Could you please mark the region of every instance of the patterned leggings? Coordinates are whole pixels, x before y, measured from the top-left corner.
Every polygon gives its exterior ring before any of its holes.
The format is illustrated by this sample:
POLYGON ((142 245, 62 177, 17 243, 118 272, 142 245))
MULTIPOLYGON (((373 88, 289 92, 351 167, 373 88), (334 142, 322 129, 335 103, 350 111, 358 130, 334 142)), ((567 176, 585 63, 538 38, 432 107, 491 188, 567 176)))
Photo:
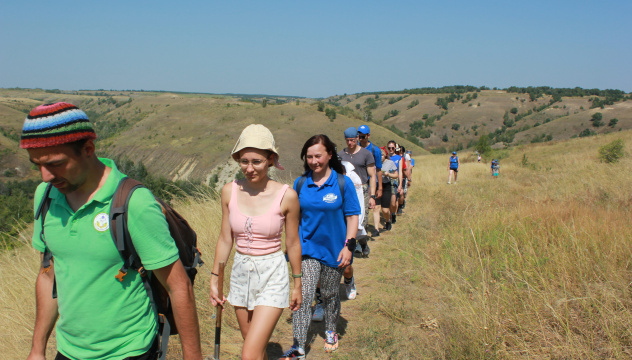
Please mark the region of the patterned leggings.
POLYGON ((314 298, 317 285, 320 279, 321 296, 323 301, 325 318, 325 327, 326 331, 336 331, 337 322, 340 314, 341 305, 339 295, 339 285, 345 268, 335 268, 327 266, 312 258, 303 257, 301 266, 303 275, 302 280, 302 295, 303 301, 299 310, 294 313, 293 318, 293 323, 294 345, 304 348, 307 340, 307 334, 312 320, 311 301, 314 298))

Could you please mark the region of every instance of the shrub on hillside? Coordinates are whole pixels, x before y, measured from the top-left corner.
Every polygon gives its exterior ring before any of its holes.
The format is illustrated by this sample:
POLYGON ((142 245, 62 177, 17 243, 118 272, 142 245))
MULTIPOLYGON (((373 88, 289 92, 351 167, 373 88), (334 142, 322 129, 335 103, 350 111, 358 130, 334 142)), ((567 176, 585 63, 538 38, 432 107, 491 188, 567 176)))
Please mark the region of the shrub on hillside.
POLYGON ((419 131, 417 135, 418 136, 423 139, 429 138, 431 135, 431 131, 430 131, 426 129, 423 129, 419 131))
POLYGON ((480 154, 484 155, 488 154, 491 150, 491 146, 489 144, 489 139, 487 135, 482 135, 479 139, 477 144, 476 144, 475 148, 480 154))
POLYGON ((457 123, 453 123, 455 124, 452 124, 451 128, 456 131, 459 130, 460 126, 461 125, 457 123))
POLYGON ((323 101, 319 101, 317 105, 317 109, 318 111, 323 112, 325 109, 325 103, 323 101))
POLYGON ((584 129, 583 131, 579 133, 579 137, 586 137, 590 136, 595 135, 595 132, 589 129, 584 129))
POLYGON ((336 117, 336 113, 335 109, 331 108, 329 108, 325 110, 325 114, 333 123, 333 121, 336 117))
POLYGON ((511 108, 510 112, 515 115, 516 114, 518 113, 518 109, 515 107, 513 108, 511 108))
POLYGON ((599 156, 602 162, 611 163, 615 163, 619 161, 624 155, 624 143, 622 139, 617 139, 599 148, 599 156))
POLYGON ((609 127, 614 127, 618 123, 618 119, 616 118, 614 118, 610 120, 608 124, 609 127))
POLYGON ((395 109, 393 110, 392 110, 386 114, 385 113, 384 120, 390 119, 388 118, 396 116, 399 114, 399 111, 395 109))

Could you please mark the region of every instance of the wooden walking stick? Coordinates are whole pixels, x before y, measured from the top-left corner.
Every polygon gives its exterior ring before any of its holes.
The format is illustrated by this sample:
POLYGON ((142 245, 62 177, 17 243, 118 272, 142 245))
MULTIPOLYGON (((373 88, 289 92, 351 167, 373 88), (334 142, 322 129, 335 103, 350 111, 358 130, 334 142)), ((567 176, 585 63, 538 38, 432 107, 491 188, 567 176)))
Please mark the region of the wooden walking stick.
MULTIPOLYGON (((223 305, 218 304, 216 308, 216 324, 215 335, 214 360, 219 360, 221 332, 222 315, 223 309, 223 305)), ((223 289, 224 271, 225 263, 221 262, 219 263, 218 282, 218 298, 223 300, 223 289)))

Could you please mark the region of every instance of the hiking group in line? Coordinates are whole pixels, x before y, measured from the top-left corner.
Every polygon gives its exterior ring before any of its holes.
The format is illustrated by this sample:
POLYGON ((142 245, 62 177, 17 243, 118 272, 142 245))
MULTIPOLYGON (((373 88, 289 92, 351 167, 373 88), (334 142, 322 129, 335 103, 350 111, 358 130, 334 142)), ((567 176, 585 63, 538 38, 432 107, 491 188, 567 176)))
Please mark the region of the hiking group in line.
MULTIPOLYGON (((96 157, 94 141, 97 136, 85 112, 68 103, 39 105, 28 114, 23 127, 20 146, 28 151, 31 162, 38 167, 44 182, 37 188, 34 200, 36 215, 32 244, 41 254, 42 263, 36 282, 36 317, 29 360, 44 359, 48 339, 55 327, 58 353, 54 359, 165 359, 168 334, 179 333, 183 359, 202 359, 198 319, 192 283, 200 260, 194 243, 182 243, 169 216, 175 212, 139 184, 129 183, 112 160, 96 157), (163 287, 166 300, 157 295, 156 286, 163 287), (163 301, 169 310, 164 314, 163 301)), ((370 253, 368 240, 392 229, 403 209, 414 165, 409 152, 392 140, 382 149, 370 142, 370 128, 365 125, 343 131, 347 147, 337 153, 335 143, 324 134, 310 136, 301 149, 304 171, 291 188, 270 178, 267 171, 273 166, 282 170, 273 135, 264 125, 253 124, 244 129, 231 153, 246 178, 227 183, 221 190, 222 221, 210 279, 210 302, 222 308, 227 300, 234 308, 243 340, 242 359, 267 359, 266 346, 285 307, 293 310, 293 342, 281 359, 305 359, 307 335, 312 320, 325 320, 325 352, 337 351, 339 344, 337 326, 341 310, 339 286, 342 279, 348 300, 356 299, 357 291, 353 268, 354 253, 367 258, 370 253), (235 250, 228 297, 221 295, 220 265, 227 262, 234 245, 235 250), (374 228, 369 233, 368 220, 372 208, 374 228), (285 231, 285 254, 281 248, 281 239, 285 231)), ((178 226, 189 226, 183 218, 178 226)))

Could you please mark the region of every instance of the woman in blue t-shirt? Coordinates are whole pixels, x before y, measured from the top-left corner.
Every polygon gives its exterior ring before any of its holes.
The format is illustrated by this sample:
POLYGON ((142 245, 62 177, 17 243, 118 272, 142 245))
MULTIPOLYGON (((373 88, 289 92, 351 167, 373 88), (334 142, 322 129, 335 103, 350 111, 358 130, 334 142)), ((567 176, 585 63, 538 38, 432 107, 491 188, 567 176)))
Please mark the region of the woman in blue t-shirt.
MULTIPOLYGON (((359 218, 361 210, 353 182, 345 175, 342 195, 338 174, 343 174, 343 167, 337 155, 335 146, 327 136, 322 134, 311 137, 304 145, 301 152, 301 157, 304 161, 305 174, 294 181, 294 189, 298 192, 301 211, 299 232, 302 248, 302 291, 303 299, 314 299, 317 284, 320 282, 321 296, 324 302, 325 322, 325 352, 332 352, 338 349, 338 336, 336 328, 340 312, 339 285, 345 268, 351 264, 359 218)), ((280 359, 291 359, 304 358, 307 334, 312 318, 310 301, 303 301, 300 309, 293 314, 293 330, 294 338, 293 345, 280 359)))
POLYGON ((449 185, 451 183, 451 179, 454 173, 454 183, 456 184, 457 181, 458 169, 460 165, 460 160, 459 160, 456 152, 453 152, 451 158, 450 156, 449 167, 448 166, 449 174, 448 183, 449 185))

